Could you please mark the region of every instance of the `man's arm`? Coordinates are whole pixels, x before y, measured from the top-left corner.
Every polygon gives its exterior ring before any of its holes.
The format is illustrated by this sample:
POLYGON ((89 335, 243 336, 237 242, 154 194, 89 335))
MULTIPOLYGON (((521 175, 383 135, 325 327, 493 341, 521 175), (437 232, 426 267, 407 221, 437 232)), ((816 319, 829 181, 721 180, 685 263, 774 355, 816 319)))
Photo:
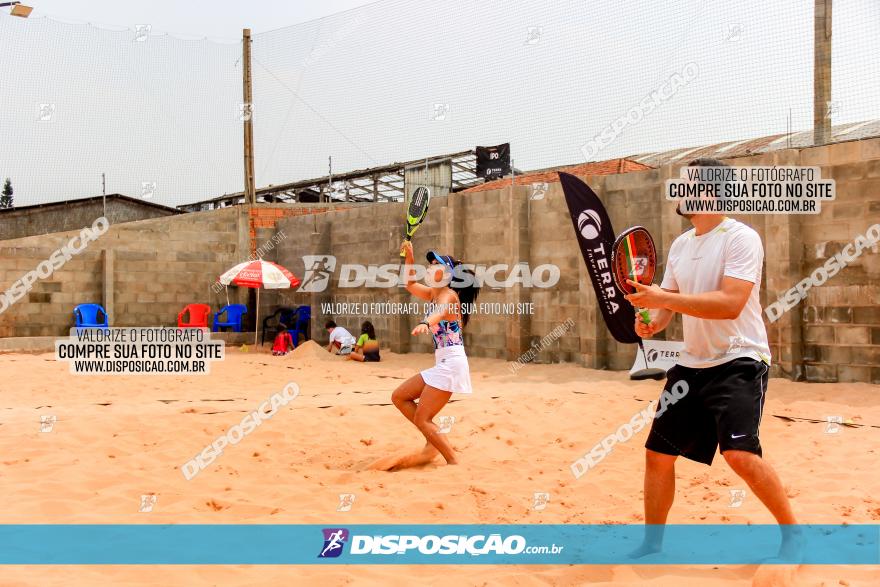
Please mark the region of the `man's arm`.
POLYGON ((685 294, 664 290, 655 285, 646 286, 633 281, 629 281, 638 291, 625 297, 636 307, 658 309, 665 309, 699 318, 720 320, 737 318, 747 302, 754 284, 749 281, 727 276, 723 276, 719 290, 697 294, 685 294))

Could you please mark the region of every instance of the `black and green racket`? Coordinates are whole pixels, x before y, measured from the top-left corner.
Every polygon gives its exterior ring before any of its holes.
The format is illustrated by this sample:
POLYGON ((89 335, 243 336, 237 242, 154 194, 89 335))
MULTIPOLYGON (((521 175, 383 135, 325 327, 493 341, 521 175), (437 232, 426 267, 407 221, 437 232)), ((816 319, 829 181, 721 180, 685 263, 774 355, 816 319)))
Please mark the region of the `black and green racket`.
MULTIPOLYGON (((405 229, 405 241, 411 241, 413 236, 426 217, 430 200, 430 190, 424 186, 419 186, 413 193, 407 211, 407 215, 405 229)), ((401 249, 400 256, 405 257, 404 253, 401 249)))

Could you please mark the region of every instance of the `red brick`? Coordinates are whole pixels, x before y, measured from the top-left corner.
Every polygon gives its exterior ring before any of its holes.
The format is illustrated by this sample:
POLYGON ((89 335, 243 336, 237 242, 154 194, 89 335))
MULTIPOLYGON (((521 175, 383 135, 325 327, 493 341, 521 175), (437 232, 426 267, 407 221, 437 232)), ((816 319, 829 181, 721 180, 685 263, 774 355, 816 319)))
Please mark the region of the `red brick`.
MULTIPOLYGON (((608 161, 595 162, 560 168, 556 170, 522 175, 515 178, 515 185, 529 185, 533 183, 559 183, 559 178, 557 172, 561 171, 580 176, 596 176, 616 174, 652 169, 651 167, 628 159, 613 159, 608 161)), ((459 193, 467 193, 499 189, 510 186, 511 178, 505 178, 484 183, 464 190, 459 193)))

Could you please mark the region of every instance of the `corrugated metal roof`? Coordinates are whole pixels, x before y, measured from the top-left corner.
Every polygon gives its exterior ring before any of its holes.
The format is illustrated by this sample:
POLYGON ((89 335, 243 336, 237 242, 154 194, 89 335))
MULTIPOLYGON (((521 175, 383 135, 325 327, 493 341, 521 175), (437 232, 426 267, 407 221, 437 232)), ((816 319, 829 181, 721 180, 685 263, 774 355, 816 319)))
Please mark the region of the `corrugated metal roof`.
MULTIPOLYGON (((678 149, 630 156, 628 159, 653 167, 676 163, 685 158, 689 160, 701 157, 711 157, 724 159, 751 155, 789 148, 804 148, 813 146, 813 129, 789 134, 779 134, 759 138, 725 142, 701 147, 678 149)), ((840 142, 880 136, 880 119, 837 125, 832 128, 832 142, 840 142)))
POLYGON ((174 214, 179 214, 181 211, 175 208, 133 197, 115 193, 111 194, 102 195, 37 204, 17 206, 10 208, 0 209, 0 213, 5 213, 25 211, 48 208, 54 208, 84 203, 102 201, 106 200, 109 204, 115 201, 124 201, 138 205, 155 209, 174 214))

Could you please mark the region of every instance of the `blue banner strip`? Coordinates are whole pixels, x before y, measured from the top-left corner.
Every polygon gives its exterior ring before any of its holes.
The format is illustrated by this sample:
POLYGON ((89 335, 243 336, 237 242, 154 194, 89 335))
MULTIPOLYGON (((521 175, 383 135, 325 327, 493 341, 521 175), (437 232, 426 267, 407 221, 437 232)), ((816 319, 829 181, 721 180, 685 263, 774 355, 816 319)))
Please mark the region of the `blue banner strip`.
POLYGON ((435 525, 172 525, 0 525, 0 564, 54 565, 67 564, 201 564, 528 564, 694 564, 701 565, 790 564, 880 565, 880 525, 803 525, 786 527, 791 546, 780 555, 781 535, 779 525, 668 525, 663 530, 663 551, 636 559, 629 556, 645 539, 645 525, 435 525))

